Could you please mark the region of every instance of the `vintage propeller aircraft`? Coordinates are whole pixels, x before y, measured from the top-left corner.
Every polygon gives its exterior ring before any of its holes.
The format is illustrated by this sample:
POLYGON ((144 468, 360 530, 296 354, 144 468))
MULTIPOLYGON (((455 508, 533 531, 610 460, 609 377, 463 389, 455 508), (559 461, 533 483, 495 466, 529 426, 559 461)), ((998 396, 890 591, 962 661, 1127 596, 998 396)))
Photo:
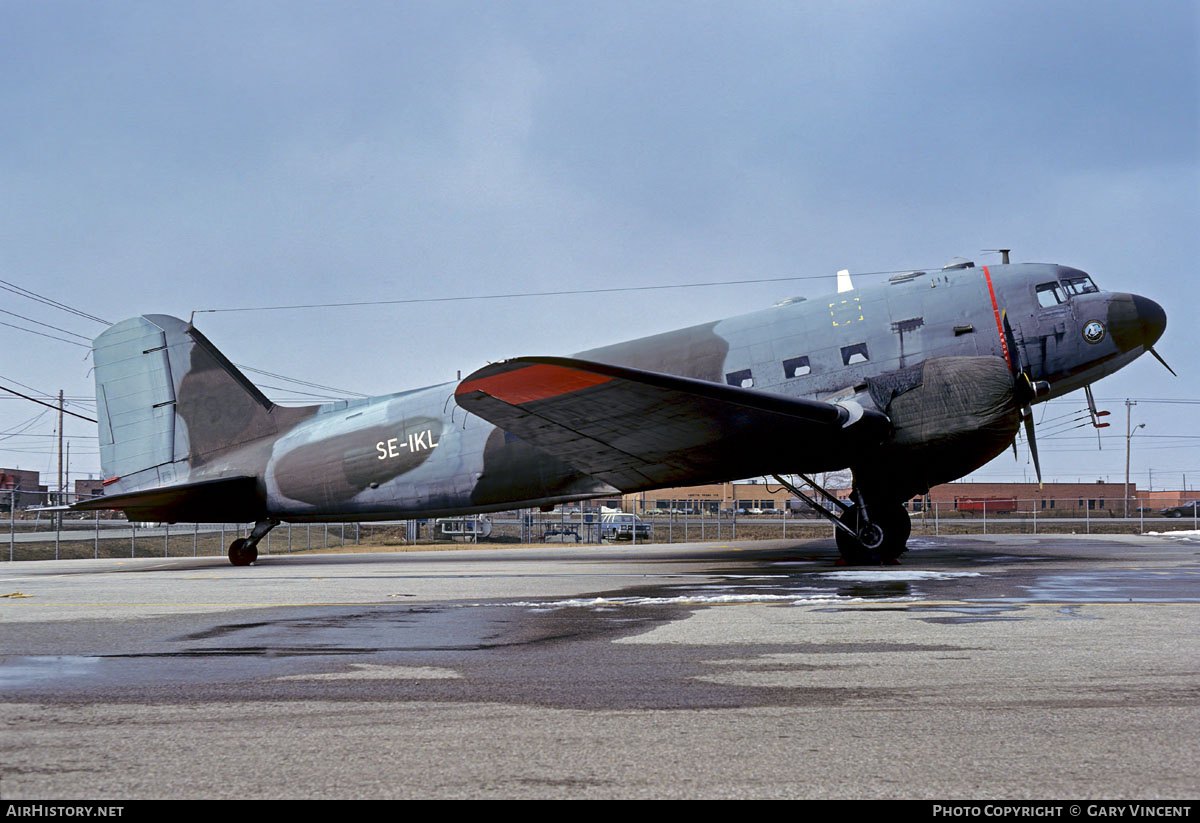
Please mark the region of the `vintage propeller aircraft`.
POLYGON ((626 492, 773 475, 835 522, 838 548, 847 563, 888 563, 904 552, 910 526, 903 501, 975 470, 1013 443, 1022 422, 1038 473, 1031 404, 1088 386, 1152 349, 1167 325, 1164 309, 1146 297, 1100 290, 1083 271, 1059 265, 1007 263, 981 267, 959 260, 940 270, 906 272, 871 287, 855 288, 847 272, 838 272, 838 292, 822 298, 785 300, 769 309, 561 357, 522 357, 485 366, 463 380, 379 397, 286 408, 270 401, 194 327, 172 316, 144 315, 117 323, 94 339, 94 359, 104 496, 74 505, 75 509, 120 509, 132 520, 202 522, 255 521, 252 533, 231 543, 228 556, 235 566, 254 562, 259 541, 278 523, 427 518, 543 506, 626 492), (810 480, 811 474, 849 468, 854 476, 849 504, 810 480))

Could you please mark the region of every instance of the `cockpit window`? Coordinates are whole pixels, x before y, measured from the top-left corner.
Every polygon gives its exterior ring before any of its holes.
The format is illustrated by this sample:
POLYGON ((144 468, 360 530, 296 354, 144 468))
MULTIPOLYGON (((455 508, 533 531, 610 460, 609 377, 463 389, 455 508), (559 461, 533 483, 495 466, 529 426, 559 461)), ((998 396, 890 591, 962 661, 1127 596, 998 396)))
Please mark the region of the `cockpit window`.
POLYGON ((1068 295, 1076 295, 1090 293, 1095 293, 1099 291, 1088 275, 1078 275, 1062 279, 1062 286, 1068 295))
POLYGON ((1043 307, 1053 307, 1066 301, 1058 282, 1051 282, 1038 285, 1036 288, 1039 305, 1043 307))

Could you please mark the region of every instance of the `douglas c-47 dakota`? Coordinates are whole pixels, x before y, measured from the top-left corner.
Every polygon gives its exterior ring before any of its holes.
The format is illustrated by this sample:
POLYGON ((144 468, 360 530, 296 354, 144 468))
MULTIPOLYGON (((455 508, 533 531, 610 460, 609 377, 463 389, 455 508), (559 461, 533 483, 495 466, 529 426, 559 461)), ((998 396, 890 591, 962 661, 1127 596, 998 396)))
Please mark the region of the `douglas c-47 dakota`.
POLYGON ((544 506, 619 493, 773 475, 835 522, 838 547, 846 563, 893 562, 904 550, 911 525, 903 501, 973 471, 1012 445, 1022 424, 1037 469, 1031 404, 1089 386, 1153 349, 1167 325, 1163 308, 1143 296, 1102 290, 1083 271, 1059 265, 1006 263, 979 267, 963 260, 940 270, 904 273, 871 287, 854 288, 847 273, 838 273, 839 292, 820 298, 786 300, 769 309, 561 357, 521 357, 485 366, 462 380, 378 397, 298 407, 282 407, 269 400, 191 324, 166 315, 143 315, 113 325, 93 341, 104 496, 74 505, 75 509, 120 509, 132 520, 256 523, 250 535, 232 542, 228 558, 237 566, 254 562, 259 541, 278 523, 427 518, 544 506), (854 484, 848 504, 812 481, 811 474, 850 468, 854 484), (782 477, 803 476, 808 493, 782 477))

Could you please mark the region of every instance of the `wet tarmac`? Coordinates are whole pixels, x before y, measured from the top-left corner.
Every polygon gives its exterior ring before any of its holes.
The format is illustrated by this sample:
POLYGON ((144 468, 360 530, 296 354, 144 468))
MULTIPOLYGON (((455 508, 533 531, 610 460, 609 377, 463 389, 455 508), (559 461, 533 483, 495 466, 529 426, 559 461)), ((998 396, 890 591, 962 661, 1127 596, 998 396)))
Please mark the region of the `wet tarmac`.
POLYGON ((236 569, 216 560, 54 561, 0 565, 0 723, 0 789, 6 797, 1044 797, 1192 797, 1200 786, 1200 638, 1200 542, 1149 537, 916 537, 901 567, 838 568, 830 540, 264 558, 256 567, 236 569))

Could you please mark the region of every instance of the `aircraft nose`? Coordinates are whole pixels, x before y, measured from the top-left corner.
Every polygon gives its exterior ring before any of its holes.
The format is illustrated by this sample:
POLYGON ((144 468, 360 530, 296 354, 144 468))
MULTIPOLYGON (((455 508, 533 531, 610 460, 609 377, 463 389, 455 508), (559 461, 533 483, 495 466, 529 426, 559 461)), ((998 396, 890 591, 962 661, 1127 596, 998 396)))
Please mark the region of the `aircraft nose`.
POLYGON ((1150 348, 1162 335, 1166 326, 1166 314, 1162 307, 1154 301, 1139 295, 1121 294, 1113 296, 1108 308, 1108 324, 1113 340, 1121 351, 1129 351, 1139 346, 1150 348))

